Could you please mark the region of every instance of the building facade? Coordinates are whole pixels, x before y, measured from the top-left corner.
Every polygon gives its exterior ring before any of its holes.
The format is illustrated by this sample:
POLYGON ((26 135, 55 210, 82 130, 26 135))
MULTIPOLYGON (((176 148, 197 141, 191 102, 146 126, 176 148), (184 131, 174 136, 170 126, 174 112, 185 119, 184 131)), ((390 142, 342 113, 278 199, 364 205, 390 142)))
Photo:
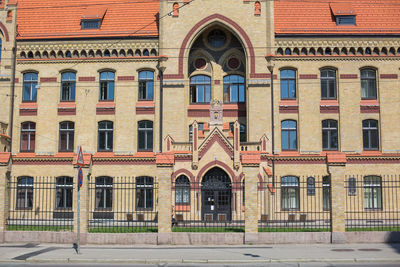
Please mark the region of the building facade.
POLYGON ((154 228, 168 240, 171 231, 203 231, 207 228, 237 229, 245 232, 250 243, 258 232, 274 229, 328 231, 339 240, 343 240, 345 231, 351 228, 395 230, 400 226, 399 174, 400 152, 400 6, 394 0, 379 4, 373 1, 213 1, 207 0, 177 1, 93 0, 82 2, 69 0, 57 5, 52 1, 3 1, 1 14, 2 52, 0 75, 2 105, 1 116, 2 173, 1 194, 4 200, 2 230, 33 230, 76 229, 76 153, 78 145, 83 148, 85 181, 81 189, 83 233, 112 228, 117 232, 142 227, 154 228))

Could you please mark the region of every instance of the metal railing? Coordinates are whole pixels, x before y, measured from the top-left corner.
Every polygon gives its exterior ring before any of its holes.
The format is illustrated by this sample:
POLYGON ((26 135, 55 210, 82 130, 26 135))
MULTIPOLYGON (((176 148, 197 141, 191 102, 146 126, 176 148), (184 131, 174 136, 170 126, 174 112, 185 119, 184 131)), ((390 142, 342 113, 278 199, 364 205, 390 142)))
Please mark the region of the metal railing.
POLYGON ((344 182, 346 206, 345 213, 345 223, 347 231, 400 231, 400 177, 396 175, 368 176, 354 175, 347 175, 344 182))
POLYGON ((229 182, 218 180, 212 183, 208 183, 174 182, 172 185, 172 197, 173 203, 172 226, 174 232, 240 232, 244 231, 244 214, 245 210, 244 199, 244 183, 240 182, 229 182))
POLYGON ((21 176, 19 177, 11 177, 8 183, 8 203, 9 207, 7 219, 7 230, 34 231, 72 231, 74 217, 73 206, 74 186, 72 177, 39 177, 21 176))
POLYGON ((157 206, 158 200, 158 185, 154 178, 146 176, 136 177, 112 177, 102 176, 102 177, 93 177, 89 183, 89 232, 117 233, 140 232, 157 232, 158 222, 157 206))
POLYGON ((320 176, 286 176, 282 177, 275 177, 275 184, 269 183, 259 183, 258 189, 259 213, 259 232, 291 232, 295 231, 302 232, 330 231, 331 227, 331 216, 330 212, 331 204, 331 196, 329 176, 322 177, 320 176))

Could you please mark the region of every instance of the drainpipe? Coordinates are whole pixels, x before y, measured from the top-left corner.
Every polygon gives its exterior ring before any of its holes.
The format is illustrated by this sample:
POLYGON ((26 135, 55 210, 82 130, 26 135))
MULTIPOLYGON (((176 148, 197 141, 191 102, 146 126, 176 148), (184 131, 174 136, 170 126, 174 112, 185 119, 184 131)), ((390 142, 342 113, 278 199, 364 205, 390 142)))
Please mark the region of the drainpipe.
POLYGON ((272 183, 274 187, 275 185, 275 149, 274 151, 275 145, 275 135, 274 130, 275 132, 274 121, 274 85, 273 74, 275 63, 274 65, 273 59, 273 55, 267 55, 266 58, 268 65, 267 67, 271 74, 270 80, 271 86, 270 85, 271 91, 271 136, 272 156, 272 183))
POLYGON ((163 139, 163 93, 163 74, 166 68, 163 63, 167 58, 166 56, 160 56, 159 61, 157 65, 157 69, 159 70, 159 74, 160 88, 159 86, 160 92, 160 96, 159 115, 159 151, 162 152, 163 145, 162 147, 163 139))
POLYGON ((16 24, 17 18, 17 8, 14 9, 15 14, 14 21, 14 40, 12 51, 12 62, 11 83, 11 95, 10 104, 9 129, 10 142, 9 147, 9 152, 12 153, 13 132, 13 126, 14 112, 15 92, 15 86, 16 66, 16 54, 17 46, 16 48, 17 42, 16 43, 17 29, 17 22, 16 24))

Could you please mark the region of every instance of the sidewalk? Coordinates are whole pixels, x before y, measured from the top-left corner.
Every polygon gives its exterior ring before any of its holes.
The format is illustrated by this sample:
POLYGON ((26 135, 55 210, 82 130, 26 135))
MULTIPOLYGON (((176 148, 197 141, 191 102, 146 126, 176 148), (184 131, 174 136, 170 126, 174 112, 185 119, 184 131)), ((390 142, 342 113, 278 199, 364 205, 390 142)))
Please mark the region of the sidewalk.
POLYGON ((325 244, 297 245, 231 246, 210 246, 206 247, 194 246, 142 246, 138 247, 126 246, 82 246, 80 255, 70 246, 51 244, 0 244, 0 262, 58 263, 87 263, 91 262, 106 263, 226 263, 253 263, 288 262, 373 262, 378 263, 400 262, 400 244, 343 244, 339 245, 325 244))

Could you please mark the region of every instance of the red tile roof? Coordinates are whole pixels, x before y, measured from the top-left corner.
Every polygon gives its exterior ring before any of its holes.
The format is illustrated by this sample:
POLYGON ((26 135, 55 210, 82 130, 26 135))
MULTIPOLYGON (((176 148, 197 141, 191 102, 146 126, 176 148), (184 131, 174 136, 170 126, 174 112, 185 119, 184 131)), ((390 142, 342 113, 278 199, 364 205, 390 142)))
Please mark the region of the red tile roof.
POLYGON ((278 34, 376 34, 400 34, 400 1, 394 0, 337 0, 275 0, 275 33, 278 34), (352 8, 356 15, 356 26, 337 26, 334 14, 332 13, 339 10, 348 12, 352 8), (334 2, 334 6, 333 11, 331 11, 330 2, 334 2))
POLYGON ((60 0, 56 1, 52 0, 18 0, 18 39, 43 39, 89 37, 124 37, 135 36, 158 37, 158 30, 156 20, 159 9, 159 0, 88 0, 84 1, 78 0, 60 0), (88 16, 91 18, 96 15, 102 16, 103 10, 105 12, 100 29, 88 30, 81 30, 81 20, 83 16, 88 16))

